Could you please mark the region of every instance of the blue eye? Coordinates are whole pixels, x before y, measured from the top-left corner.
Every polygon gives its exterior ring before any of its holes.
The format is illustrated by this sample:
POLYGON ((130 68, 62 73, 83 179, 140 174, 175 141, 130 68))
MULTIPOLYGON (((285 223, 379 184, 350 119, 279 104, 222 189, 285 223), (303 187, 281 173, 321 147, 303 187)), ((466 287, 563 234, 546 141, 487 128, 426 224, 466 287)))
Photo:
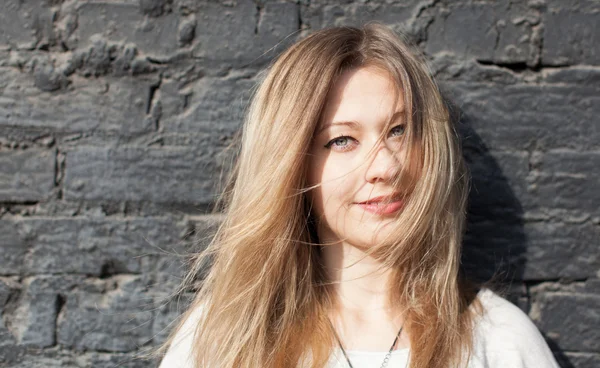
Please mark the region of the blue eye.
POLYGON ((341 150, 348 149, 351 145, 353 138, 348 136, 341 136, 333 139, 327 143, 324 147, 328 149, 332 147, 336 148, 341 150))
POLYGON ((405 125, 397 125, 390 130, 390 134, 393 136, 400 136, 404 134, 405 130, 405 125))
POLYGON ((348 144, 348 137, 343 136, 334 139, 327 144, 329 146, 333 145, 338 146, 344 146, 348 144))

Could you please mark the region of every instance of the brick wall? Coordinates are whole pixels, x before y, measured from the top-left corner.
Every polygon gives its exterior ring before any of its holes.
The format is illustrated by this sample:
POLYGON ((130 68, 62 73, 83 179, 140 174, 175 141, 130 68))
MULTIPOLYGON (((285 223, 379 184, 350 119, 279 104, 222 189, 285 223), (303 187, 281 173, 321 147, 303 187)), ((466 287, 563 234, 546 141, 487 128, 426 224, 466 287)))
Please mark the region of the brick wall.
POLYGON ((184 309, 186 297, 167 303, 179 281, 189 252, 205 244, 220 217, 206 214, 215 197, 218 176, 228 166, 226 148, 238 126, 257 72, 292 41, 324 26, 354 24, 376 19, 406 32, 424 50, 443 90, 460 117, 466 156, 473 175, 468 234, 465 243, 465 263, 471 275, 486 279, 493 275, 508 288, 510 299, 528 313, 542 331, 563 367, 590 368, 600 366, 600 181, 600 39, 600 5, 596 0, 459 1, 283 1, 103 0, 3 0, 0 5, 0 329, 0 365, 8 367, 147 367, 153 363, 132 359, 140 349, 154 346, 165 339, 171 321, 184 309))

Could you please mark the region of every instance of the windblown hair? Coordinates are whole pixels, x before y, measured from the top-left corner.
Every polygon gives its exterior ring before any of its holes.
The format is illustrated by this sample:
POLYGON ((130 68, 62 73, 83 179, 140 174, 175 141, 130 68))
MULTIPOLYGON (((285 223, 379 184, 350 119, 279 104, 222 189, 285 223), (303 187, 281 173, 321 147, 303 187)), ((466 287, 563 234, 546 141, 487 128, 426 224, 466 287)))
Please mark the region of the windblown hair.
MULTIPOLYGON (((211 244, 197 257, 183 285, 187 284, 208 268, 201 288, 182 322, 195 310, 202 307, 202 316, 195 330, 193 353, 196 366, 233 368, 325 366, 335 346, 335 336, 326 314, 335 304, 326 282, 321 256, 307 204, 307 155, 330 90, 342 72, 358 67, 375 66, 388 72, 403 97, 407 126, 408 162, 418 162, 418 171, 404 209, 397 217, 398 228, 385 241, 374 245, 370 251, 384 265, 394 270, 390 304, 405 307, 404 329, 410 336, 411 368, 449 367, 465 364, 471 351, 473 322, 477 303, 474 289, 462 281, 460 266, 461 245, 465 224, 468 178, 457 134, 450 119, 448 109, 423 59, 407 42, 382 24, 370 23, 361 28, 339 27, 316 31, 293 45, 272 64, 254 94, 243 126, 241 147, 231 180, 222 197, 224 218, 211 244)), ((177 327, 163 347, 169 346, 176 332, 177 327)))

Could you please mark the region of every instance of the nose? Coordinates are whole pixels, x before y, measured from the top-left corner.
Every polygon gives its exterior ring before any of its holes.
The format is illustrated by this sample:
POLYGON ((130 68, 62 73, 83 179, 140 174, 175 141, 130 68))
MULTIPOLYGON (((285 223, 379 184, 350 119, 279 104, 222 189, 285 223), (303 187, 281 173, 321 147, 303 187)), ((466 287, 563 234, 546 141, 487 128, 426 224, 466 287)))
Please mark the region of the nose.
POLYGON ((400 162, 397 155, 400 153, 392 150, 384 144, 382 144, 375 150, 377 151, 371 153, 370 161, 368 161, 368 166, 365 175, 366 182, 373 183, 383 181, 389 181, 398 175, 399 171, 401 168, 400 162))

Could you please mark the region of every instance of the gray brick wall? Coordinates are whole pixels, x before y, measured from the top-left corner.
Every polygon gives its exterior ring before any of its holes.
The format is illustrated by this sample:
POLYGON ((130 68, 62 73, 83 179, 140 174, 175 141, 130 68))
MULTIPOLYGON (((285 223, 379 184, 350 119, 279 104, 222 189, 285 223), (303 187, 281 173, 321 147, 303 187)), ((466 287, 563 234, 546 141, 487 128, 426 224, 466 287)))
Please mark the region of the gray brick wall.
POLYGON ((466 156, 473 176, 468 232, 465 243, 465 267, 475 277, 487 279, 493 276, 509 291, 509 298, 527 312, 543 333, 563 367, 589 368, 600 366, 600 192, 599 188, 600 146, 600 2, 592 0, 476 1, 467 0, 337 1, 51 0, 4 0, 0 2, 0 328, 0 367, 148 367, 155 363, 132 359, 141 349, 154 347, 166 337, 170 323, 183 309, 189 294, 168 302, 178 284, 190 252, 206 243, 220 217, 206 214, 215 197, 219 174, 227 169, 227 147, 240 122, 257 71, 295 39, 323 27, 379 20, 408 33, 426 54, 442 88, 460 118, 466 156))

